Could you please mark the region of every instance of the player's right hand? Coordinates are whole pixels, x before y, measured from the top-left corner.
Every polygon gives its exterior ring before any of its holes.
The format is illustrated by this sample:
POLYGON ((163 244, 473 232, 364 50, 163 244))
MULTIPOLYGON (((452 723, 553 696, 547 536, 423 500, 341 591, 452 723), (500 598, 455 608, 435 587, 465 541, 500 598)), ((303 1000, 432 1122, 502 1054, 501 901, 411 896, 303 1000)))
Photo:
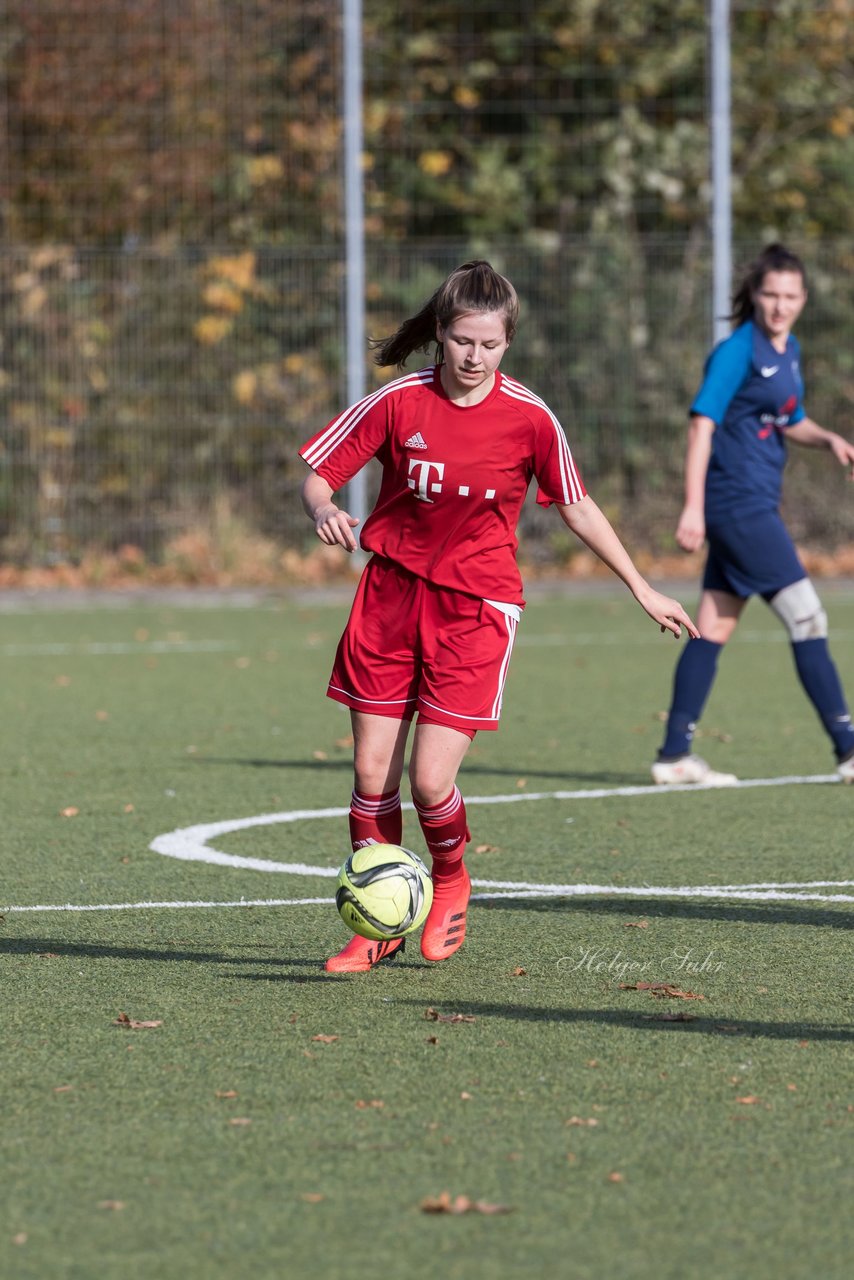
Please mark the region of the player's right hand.
POLYGON ((339 545, 350 553, 354 552, 358 545, 352 530, 359 525, 360 521, 330 502, 316 512, 314 519, 316 535, 328 546, 339 545))

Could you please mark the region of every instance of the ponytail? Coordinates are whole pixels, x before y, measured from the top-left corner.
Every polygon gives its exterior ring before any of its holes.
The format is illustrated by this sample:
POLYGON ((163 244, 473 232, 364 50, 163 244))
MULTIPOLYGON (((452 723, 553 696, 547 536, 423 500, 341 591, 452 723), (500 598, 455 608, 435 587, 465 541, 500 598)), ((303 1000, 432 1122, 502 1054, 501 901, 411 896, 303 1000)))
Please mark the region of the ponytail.
POLYGON ((435 342, 435 361, 441 364, 444 350, 436 335, 437 325, 444 328, 460 316, 474 312, 503 314, 508 343, 512 340, 518 324, 519 306, 517 295, 511 283, 484 260, 474 260, 463 264, 452 272, 417 314, 404 321, 390 337, 372 342, 375 352, 374 361, 381 366, 395 365, 401 368, 413 351, 425 351, 435 342))

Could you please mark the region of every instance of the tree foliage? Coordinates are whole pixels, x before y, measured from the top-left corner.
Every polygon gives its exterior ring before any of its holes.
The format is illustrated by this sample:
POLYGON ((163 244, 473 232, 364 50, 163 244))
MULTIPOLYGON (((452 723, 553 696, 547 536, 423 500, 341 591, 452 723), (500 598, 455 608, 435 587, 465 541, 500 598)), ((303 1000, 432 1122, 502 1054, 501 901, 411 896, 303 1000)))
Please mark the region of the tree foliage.
MULTIPOLYGON (((23 555, 49 547, 61 555, 93 536, 151 544, 214 503, 220 491, 267 531, 293 539, 294 444, 334 411, 341 398, 343 243, 341 83, 343 58, 341 0, 6 0, 0 25, 0 290, 6 321, 0 358, 0 404, 7 430, 0 456, 0 534, 23 555)), ((526 320, 510 356, 518 373, 554 405, 580 449, 585 475, 652 541, 669 520, 684 412, 707 343, 709 148, 706 0, 472 0, 468 3, 363 0, 364 172, 370 330, 387 333, 464 254, 490 255, 521 289, 526 320)), ((787 239, 819 268, 808 314, 816 319, 816 368, 829 421, 839 416, 852 395, 851 308, 832 285, 849 268, 854 136, 849 0, 735 0, 732 9, 734 215, 740 257, 770 237, 787 239)))
MULTIPOLYGON (((5 239, 108 243, 165 236, 184 243, 283 244, 324 242, 341 236, 341 0, 12 0, 7 0, 3 34, 5 118, 2 173, 5 239)), ((369 234, 379 238, 566 235, 625 223, 642 232, 688 229, 707 217, 706 4, 701 0, 502 0, 423 6, 411 0, 364 0, 365 169, 369 234)), ((854 157, 854 109, 852 105, 851 0, 757 2, 733 5, 732 42, 736 216, 743 232, 771 224, 782 235, 842 235, 850 229, 849 195, 854 157)))

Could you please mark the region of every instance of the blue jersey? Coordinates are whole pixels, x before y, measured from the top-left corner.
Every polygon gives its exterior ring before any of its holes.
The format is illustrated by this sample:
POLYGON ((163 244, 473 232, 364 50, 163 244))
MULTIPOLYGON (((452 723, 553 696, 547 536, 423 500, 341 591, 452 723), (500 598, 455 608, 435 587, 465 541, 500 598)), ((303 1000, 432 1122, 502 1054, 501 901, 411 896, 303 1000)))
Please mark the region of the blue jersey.
POLYGON ((706 363, 703 381, 689 412, 709 417, 716 425, 706 480, 705 511, 707 525, 716 521, 774 511, 778 508, 786 456, 785 429, 804 419, 803 386, 799 366, 800 349, 796 339, 790 334, 784 354, 776 350, 767 336, 753 321, 747 321, 714 348, 706 363))

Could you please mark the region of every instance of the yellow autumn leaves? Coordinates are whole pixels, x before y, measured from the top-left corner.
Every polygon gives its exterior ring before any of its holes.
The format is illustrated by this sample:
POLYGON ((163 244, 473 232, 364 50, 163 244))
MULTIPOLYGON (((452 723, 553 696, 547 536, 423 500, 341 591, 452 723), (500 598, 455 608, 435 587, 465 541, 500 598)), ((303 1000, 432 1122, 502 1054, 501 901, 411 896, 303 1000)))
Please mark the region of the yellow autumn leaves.
POLYGON ((239 254, 227 256, 221 255, 211 258, 204 268, 204 275, 207 281, 203 289, 202 298, 208 310, 194 325, 194 334, 199 342, 207 346, 213 346, 224 340, 232 330, 235 317, 243 311, 247 297, 263 295, 265 291, 256 279, 257 255, 250 250, 239 254))

